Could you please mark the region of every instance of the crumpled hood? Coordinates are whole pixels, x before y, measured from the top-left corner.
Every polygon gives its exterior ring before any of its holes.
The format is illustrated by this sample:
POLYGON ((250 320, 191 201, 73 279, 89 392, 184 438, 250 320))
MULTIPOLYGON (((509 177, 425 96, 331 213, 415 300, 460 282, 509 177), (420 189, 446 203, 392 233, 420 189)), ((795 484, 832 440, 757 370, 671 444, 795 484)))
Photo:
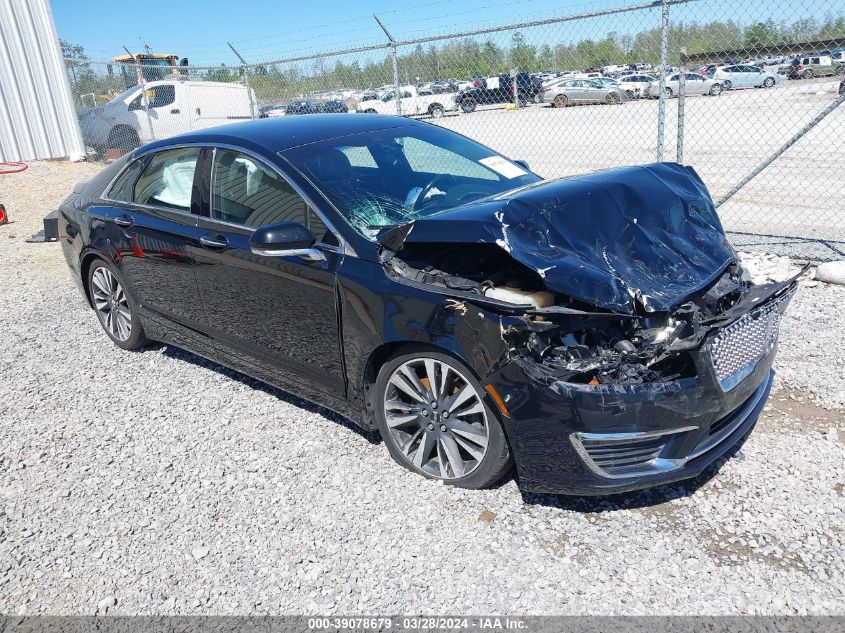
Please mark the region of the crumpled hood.
POLYGON ((495 198, 467 205, 414 221, 413 226, 400 227, 379 241, 396 251, 402 242, 497 243, 516 260, 539 273, 548 288, 605 309, 632 314, 639 301, 647 311, 670 311, 693 293, 711 284, 735 258, 704 183, 692 168, 672 163, 657 163, 538 183, 495 198))

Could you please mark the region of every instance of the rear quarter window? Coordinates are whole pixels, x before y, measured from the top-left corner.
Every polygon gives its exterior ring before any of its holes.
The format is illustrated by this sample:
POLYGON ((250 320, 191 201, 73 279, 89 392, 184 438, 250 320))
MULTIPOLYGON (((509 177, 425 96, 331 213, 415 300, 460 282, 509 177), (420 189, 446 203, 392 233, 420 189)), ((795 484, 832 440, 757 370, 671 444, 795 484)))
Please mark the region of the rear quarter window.
POLYGON ((105 195, 109 199, 122 202, 132 202, 134 199, 134 186, 144 167, 145 163, 144 159, 138 159, 130 163, 117 178, 105 195))

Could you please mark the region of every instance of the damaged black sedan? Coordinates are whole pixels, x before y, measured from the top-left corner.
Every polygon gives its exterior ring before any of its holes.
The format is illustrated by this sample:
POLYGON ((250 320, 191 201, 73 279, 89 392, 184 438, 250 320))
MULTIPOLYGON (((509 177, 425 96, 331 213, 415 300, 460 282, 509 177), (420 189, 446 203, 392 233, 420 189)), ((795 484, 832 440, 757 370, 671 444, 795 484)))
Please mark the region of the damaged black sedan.
POLYGON ((391 116, 318 115, 252 122, 195 132, 143 146, 77 188, 59 209, 65 259, 108 336, 120 347, 133 350, 154 339, 182 347, 344 414, 366 429, 379 431, 392 457, 411 471, 471 489, 495 484, 515 462, 519 485, 527 491, 604 495, 694 477, 738 443, 752 428, 769 394, 780 319, 797 281, 753 286, 727 241, 707 189, 691 167, 656 163, 545 182, 522 164, 441 127, 391 116))

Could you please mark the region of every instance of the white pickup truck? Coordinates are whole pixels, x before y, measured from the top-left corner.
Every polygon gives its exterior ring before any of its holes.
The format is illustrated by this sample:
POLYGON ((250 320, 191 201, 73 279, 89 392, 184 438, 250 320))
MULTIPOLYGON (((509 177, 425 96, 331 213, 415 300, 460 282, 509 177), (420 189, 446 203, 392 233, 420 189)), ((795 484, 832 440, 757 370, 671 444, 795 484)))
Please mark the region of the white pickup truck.
MULTIPOLYGON (((456 111, 458 106, 454 99, 455 93, 427 94, 420 94, 415 86, 401 86, 400 91, 400 114, 404 116, 421 116, 428 115, 434 118, 440 118, 448 111, 456 111)), ((397 114, 395 99, 395 90, 388 90, 380 99, 360 102, 356 109, 359 113, 397 114)))

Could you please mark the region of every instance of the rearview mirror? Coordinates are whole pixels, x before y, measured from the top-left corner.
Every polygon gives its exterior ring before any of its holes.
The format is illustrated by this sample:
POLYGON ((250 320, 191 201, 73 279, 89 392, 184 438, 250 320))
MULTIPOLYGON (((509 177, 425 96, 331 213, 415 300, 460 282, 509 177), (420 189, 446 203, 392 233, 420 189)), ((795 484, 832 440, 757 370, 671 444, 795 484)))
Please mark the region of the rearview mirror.
POLYGON ((296 256, 308 261, 320 261, 325 259, 324 253, 312 247, 316 241, 315 236, 303 225, 296 222, 287 221, 270 225, 257 229, 250 238, 250 245, 252 253, 264 256, 296 256))
POLYGON ((527 161, 526 161, 522 159, 513 159, 512 162, 518 165, 527 171, 531 171, 527 161))

